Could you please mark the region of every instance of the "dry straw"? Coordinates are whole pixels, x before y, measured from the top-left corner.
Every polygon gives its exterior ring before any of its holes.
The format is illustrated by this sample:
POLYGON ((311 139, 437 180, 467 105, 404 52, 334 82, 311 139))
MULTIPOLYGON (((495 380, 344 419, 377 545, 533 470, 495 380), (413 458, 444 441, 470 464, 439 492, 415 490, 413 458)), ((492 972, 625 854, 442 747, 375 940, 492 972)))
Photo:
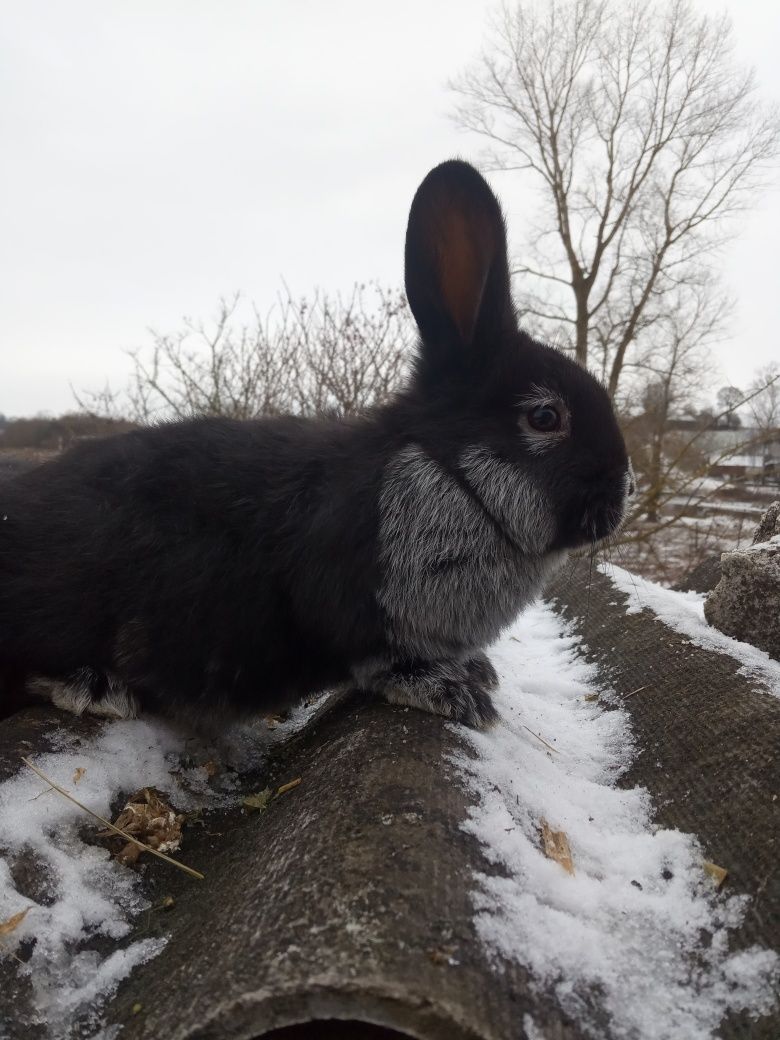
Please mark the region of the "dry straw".
POLYGON ((185 872, 189 875, 200 880, 205 880, 203 874, 185 865, 179 861, 159 851, 144 843, 91 810, 53 781, 44 773, 29 761, 26 757, 22 757, 22 761, 37 775, 55 791, 74 804, 84 812, 96 819, 108 829, 120 835, 129 842, 185 872))

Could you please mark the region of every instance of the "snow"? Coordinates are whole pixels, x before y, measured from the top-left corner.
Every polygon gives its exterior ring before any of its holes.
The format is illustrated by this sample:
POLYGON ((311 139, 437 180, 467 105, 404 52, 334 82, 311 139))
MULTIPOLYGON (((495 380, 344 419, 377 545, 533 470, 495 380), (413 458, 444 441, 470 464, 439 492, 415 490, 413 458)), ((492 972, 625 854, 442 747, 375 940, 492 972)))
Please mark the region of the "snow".
MULTIPOLYGON (((477 932, 491 953, 521 964, 540 988, 553 990, 562 1006, 592 1037, 604 1037, 603 1027, 592 1019, 592 1001, 601 1002, 610 1022, 609 1040, 702 1040, 712 1036, 728 1009, 745 1009, 755 1016, 770 1011, 780 960, 774 952, 755 947, 732 955, 728 936, 747 912, 747 898, 719 894, 702 867, 703 853, 694 836, 653 826, 651 795, 643 788, 621 789, 614 784, 632 759, 632 740, 628 716, 623 710, 605 710, 594 694, 609 699, 609 691, 599 690, 596 671, 578 652, 578 642, 548 605, 536 605, 527 611, 491 653, 502 682, 494 698, 502 720, 488 733, 459 729, 471 750, 456 760, 476 799, 465 827, 481 841, 485 858, 497 871, 476 876, 473 894, 477 932), (568 836, 575 869, 573 877, 541 851, 541 820, 568 836), (713 935, 708 947, 702 940, 703 931, 713 935)), ((538 1035, 533 1021, 523 1022, 528 1037, 538 1035)))
MULTIPOLYGON (((23 764, 18 773, 0 785, 0 923, 28 907, 30 912, 11 935, 4 937, 0 956, 12 954, 25 940, 35 940, 29 960, 17 969, 30 978, 38 1020, 46 1024, 52 1040, 67 1037, 75 1021, 86 1015, 97 1029, 100 1008, 133 968, 161 952, 163 940, 142 940, 123 945, 135 916, 148 907, 140 874, 113 861, 104 847, 85 843, 82 836, 92 832, 93 820, 53 790, 23 764), (51 890, 36 901, 19 892, 14 881, 14 862, 21 856, 35 862, 35 873, 51 890), (107 955, 82 947, 99 935, 117 943, 107 955)), ((218 745, 207 745, 191 734, 159 720, 106 721, 92 739, 59 737, 59 747, 46 754, 31 755, 31 762, 95 813, 111 820, 112 807, 140 788, 154 786, 167 793, 177 811, 225 806, 237 800, 235 774, 224 770, 211 780, 202 766, 213 757, 241 771, 260 764, 268 746, 301 727, 316 709, 317 703, 303 707, 271 734, 265 725, 238 727, 223 734, 218 745)), ((186 848, 173 856, 187 863, 186 848)), ((6 1040, 1 1021, 0 1040, 6 1040)))
POLYGON ((780 664, 763 651, 751 645, 728 636, 708 624, 704 616, 705 593, 674 591, 612 564, 601 564, 600 569, 629 600, 624 609, 629 613, 636 613, 648 609, 658 620, 679 633, 689 638, 691 642, 707 650, 728 655, 739 662, 741 673, 758 680, 769 693, 780 698, 780 664))
MULTIPOLYGON (((694 836, 654 827, 651 796, 643 788, 621 789, 615 784, 632 760, 633 747, 628 714, 610 706, 610 692, 599 688, 596 670, 581 655, 578 642, 548 605, 536 605, 527 611, 491 654, 502 680, 495 697, 502 721, 489 733, 458 729, 470 748, 456 760, 475 797, 466 828, 478 838, 497 876, 487 870, 473 879, 476 931, 494 957, 518 961, 593 1037, 604 1037, 603 1028, 591 1018, 594 999, 600 1001, 610 1021, 609 1040, 703 1040, 713 1036, 723 1016, 731 1009, 759 1015, 772 1009, 780 957, 758 946, 732 954, 728 939, 749 908, 748 898, 718 893, 702 867, 703 853, 694 836), (573 877, 542 853, 539 834, 542 819, 569 838, 575 870, 573 877)), ((77 808, 49 789, 24 767, 0 786, 0 922, 30 906, 30 913, 3 945, 11 953, 25 940, 36 939, 29 962, 17 969, 29 975, 38 1014, 53 1040, 60 1040, 87 1009, 96 1013, 132 969, 160 952, 162 940, 127 941, 134 917, 148 906, 139 875, 111 860, 104 848, 83 842, 90 822, 77 808), (52 890, 35 901, 25 896, 14 883, 14 860, 32 855, 52 890), (97 935, 114 940, 109 953, 83 947, 97 935)), ((229 779, 210 781, 198 765, 181 766, 183 757, 203 763, 213 754, 180 730, 159 721, 106 722, 92 739, 64 738, 53 752, 32 756, 36 765, 100 815, 109 816, 117 800, 144 786, 160 787, 179 810, 230 805, 237 795, 229 779)), ((700 637, 700 596, 672 592, 616 570, 611 576, 662 616, 700 637)), ((318 708, 314 703, 270 734, 249 728, 233 733, 218 753, 240 769, 259 764, 268 744, 298 729, 318 708)), ((529 1040, 543 1034, 528 1015, 522 1023, 529 1040)))

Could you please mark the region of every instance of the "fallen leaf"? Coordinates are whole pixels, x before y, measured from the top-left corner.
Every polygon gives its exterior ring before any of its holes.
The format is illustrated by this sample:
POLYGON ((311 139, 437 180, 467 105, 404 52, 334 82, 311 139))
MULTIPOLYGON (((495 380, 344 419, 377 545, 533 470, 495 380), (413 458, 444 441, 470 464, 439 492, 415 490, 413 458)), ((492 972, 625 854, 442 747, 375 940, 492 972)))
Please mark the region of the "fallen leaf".
POLYGON ((75 771, 72 780, 73 784, 78 784, 83 777, 86 773, 86 769, 83 767, 78 767, 75 771))
POLYGON ((268 787, 256 794, 250 795, 243 799, 243 806, 248 809, 260 811, 264 811, 268 806, 274 795, 274 793, 270 787, 268 787))
POLYGON ((599 701, 600 697, 600 693, 591 693, 584 696, 584 702, 595 702, 599 701))
POLYGON ((713 880, 718 889, 722 886, 728 876, 728 870, 725 869, 709 861, 704 861, 702 865, 704 870, 713 880))
POLYGON ((541 828, 544 852, 547 857, 557 862, 567 873, 574 875, 575 871, 568 839, 564 831, 553 831, 545 819, 541 819, 541 828))
POLYGON ((0 936, 4 936, 12 934, 26 917, 31 907, 28 907, 9 918, 5 921, 0 923, 0 936))
POLYGON ((205 772, 207 777, 210 779, 217 775, 220 771, 220 766, 215 760, 209 760, 201 767, 205 772))

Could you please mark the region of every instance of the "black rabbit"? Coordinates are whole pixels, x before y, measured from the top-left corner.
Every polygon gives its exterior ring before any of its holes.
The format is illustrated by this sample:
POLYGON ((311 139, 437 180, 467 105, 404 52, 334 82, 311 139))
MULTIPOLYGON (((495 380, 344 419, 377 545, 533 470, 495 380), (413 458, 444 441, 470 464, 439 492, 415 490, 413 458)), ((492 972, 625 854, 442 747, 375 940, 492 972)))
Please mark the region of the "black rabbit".
POLYGON ((519 331, 511 296, 504 223, 497 200, 478 172, 465 162, 449 161, 429 172, 412 202, 406 241, 406 292, 421 335, 410 383, 393 401, 358 420, 275 418, 244 422, 208 418, 167 424, 77 446, 57 459, 0 485, 0 682, 9 698, 15 685, 47 690, 55 703, 73 710, 131 716, 139 707, 211 717, 277 711, 312 692, 345 682, 477 727, 495 719, 489 692, 497 676, 483 651, 534 597, 567 550, 599 540, 618 528, 632 485, 625 448, 608 396, 595 379, 566 356, 519 331))

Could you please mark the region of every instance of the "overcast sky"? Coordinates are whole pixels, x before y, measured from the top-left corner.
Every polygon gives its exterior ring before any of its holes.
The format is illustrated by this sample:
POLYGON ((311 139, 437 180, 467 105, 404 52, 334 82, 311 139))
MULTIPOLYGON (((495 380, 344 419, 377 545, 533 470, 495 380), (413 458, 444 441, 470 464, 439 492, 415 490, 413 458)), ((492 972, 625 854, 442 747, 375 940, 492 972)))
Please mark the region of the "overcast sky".
MULTIPOLYGON (((294 293, 346 290, 357 279, 401 283, 405 219, 415 186, 430 167, 454 153, 477 161, 481 144, 453 126, 447 81, 478 52, 491 2, 480 0, 394 0, 381 4, 360 0, 221 0, 95 0, 5 0, 0 11, 0 411, 13 416, 72 408, 71 387, 121 386, 129 366, 123 351, 149 343, 148 328, 175 331, 184 316, 209 317, 220 296, 239 290, 267 308, 285 280, 294 293)), ((745 384, 755 366, 780 356, 780 291, 777 254, 780 241, 780 198, 775 192, 747 222, 743 236, 724 258, 725 279, 737 299, 732 339, 719 350, 723 381, 745 384)), ((741 0, 731 8, 739 55, 756 67, 765 96, 780 100, 780 17, 770 0, 741 0)), ((509 232, 522 233, 523 201, 513 194, 509 232)))

